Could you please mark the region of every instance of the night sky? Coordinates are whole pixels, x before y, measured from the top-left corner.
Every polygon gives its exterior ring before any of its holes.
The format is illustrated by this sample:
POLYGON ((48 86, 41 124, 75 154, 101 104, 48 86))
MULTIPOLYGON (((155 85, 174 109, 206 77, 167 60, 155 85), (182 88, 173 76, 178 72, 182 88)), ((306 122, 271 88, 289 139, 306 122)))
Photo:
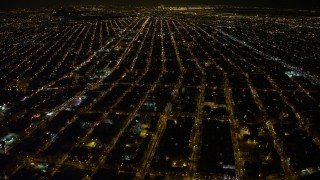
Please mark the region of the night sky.
POLYGON ((320 9, 320 0, 1 0, 1 4, 0 7, 4 8, 9 7, 41 7, 43 6, 52 7, 70 5, 129 5, 133 6, 142 5, 155 6, 160 4, 167 5, 200 5, 205 4, 209 5, 220 4, 234 5, 245 6, 275 7, 278 8, 287 8, 310 9, 320 9))

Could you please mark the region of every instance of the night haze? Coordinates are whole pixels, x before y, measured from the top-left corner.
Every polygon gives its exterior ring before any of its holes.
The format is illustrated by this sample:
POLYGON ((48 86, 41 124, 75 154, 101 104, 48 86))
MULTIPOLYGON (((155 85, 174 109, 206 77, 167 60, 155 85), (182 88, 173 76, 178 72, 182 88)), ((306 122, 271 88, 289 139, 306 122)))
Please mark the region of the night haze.
POLYGON ((133 6, 149 6, 168 5, 172 6, 173 5, 178 6, 184 5, 182 6, 191 5, 226 5, 249 6, 267 7, 280 8, 285 8, 308 9, 320 9, 320 4, 318 0, 307 0, 303 1, 299 0, 289 0, 291 1, 285 0, 134 0, 136 1, 128 0, 45 0, 47 1, 41 0, 3 0, 0 8, 13 7, 55 7, 59 6, 80 5, 110 5, 133 6))

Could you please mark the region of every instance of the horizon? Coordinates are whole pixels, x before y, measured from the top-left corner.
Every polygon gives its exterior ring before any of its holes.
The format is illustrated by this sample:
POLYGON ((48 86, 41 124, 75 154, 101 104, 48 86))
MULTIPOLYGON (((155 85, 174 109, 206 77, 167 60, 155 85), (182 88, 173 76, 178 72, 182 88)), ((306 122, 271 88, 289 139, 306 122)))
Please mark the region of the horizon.
POLYGON ((139 0, 133 3, 132 1, 128 0, 121 0, 114 2, 107 0, 94 0, 89 2, 82 0, 77 1, 73 0, 68 0, 64 1, 58 0, 51 1, 29 0, 31 1, 17 0, 5 0, 2 4, 1 9, 12 8, 48 8, 63 7, 84 5, 95 6, 131 6, 135 7, 140 6, 157 6, 161 5, 168 6, 205 6, 224 5, 228 6, 251 7, 269 8, 288 9, 315 10, 319 10, 320 6, 319 2, 315 0, 309 0, 308 2, 304 2, 296 0, 292 1, 289 3, 285 0, 273 0, 263 1, 259 0, 255 1, 251 0, 247 1, 248 0, 218 0, 214 1, 208 0, 202 0, 198 1, 194 0, 183 0, 185 1, 173 0, 169 1, 169 0, 162 1, 158 0, 152 1, 143 0, 139 0))

